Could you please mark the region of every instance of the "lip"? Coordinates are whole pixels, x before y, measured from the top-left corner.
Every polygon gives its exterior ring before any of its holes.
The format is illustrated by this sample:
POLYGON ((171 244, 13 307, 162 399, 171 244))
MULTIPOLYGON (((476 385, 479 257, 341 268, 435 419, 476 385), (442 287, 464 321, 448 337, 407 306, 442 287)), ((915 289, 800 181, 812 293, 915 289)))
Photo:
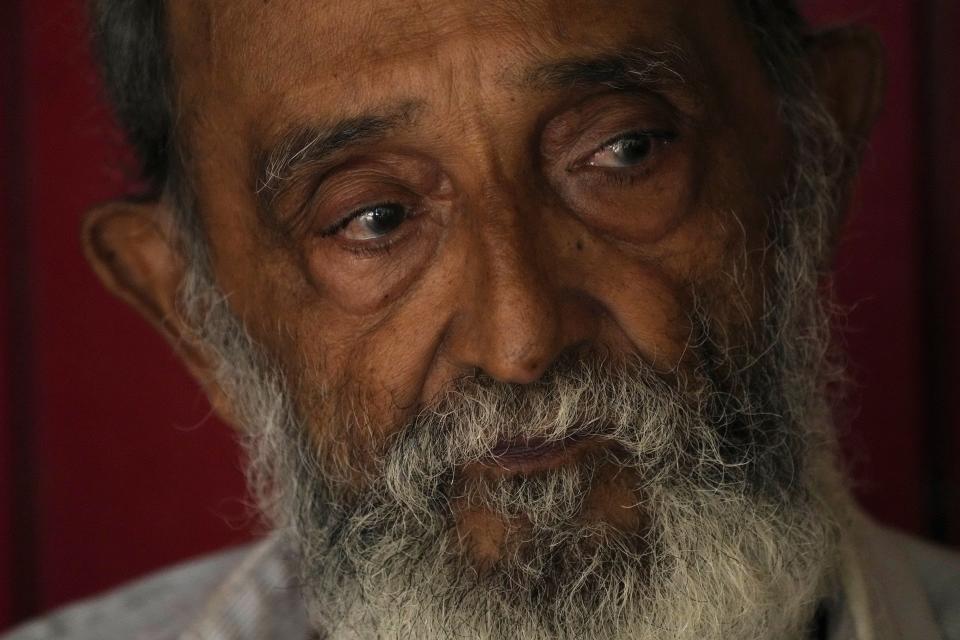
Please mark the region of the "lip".
POLYGON ((520 439, 499 442, 491 449, 489 457, 481 463, 485 468, 507 472, 526 473, 554 468, 573 461, 590 446, 593 438, 574 435, 560 440, 548 440, 540 438, 528 439, 520 439))

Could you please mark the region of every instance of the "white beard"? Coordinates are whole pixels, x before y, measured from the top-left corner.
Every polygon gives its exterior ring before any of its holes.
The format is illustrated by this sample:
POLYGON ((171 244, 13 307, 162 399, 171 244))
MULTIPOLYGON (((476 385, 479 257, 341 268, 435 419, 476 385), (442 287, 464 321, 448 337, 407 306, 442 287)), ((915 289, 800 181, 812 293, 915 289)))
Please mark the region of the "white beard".
POLYGON ((799 639, 807 637, 816 606, 829 591, 840 529, 838 505, 829 501, 840 494, 826 445, 816 455, 807 447, 827 444, 815 429, 798 436, 786 425, 745 406, 724 413, 750 423, 718 423, 705 418, 724 411, 703 409, 722 392, 682 394, 661 381, 638 361, 631 369, 588 358, 560 365, 538 383, 519 388, 486 380, 462 380, 451 395, 407 425, 376 467, 371 484, 358 492, 333 486, 325 475, 302 469, 298 475, 312 498, 285 522, 300 549, 311 613, 318 626, 345 637, 449 638, 468 630, 467 637, 539 639, 554 638, 799 639), (538 438, 600 434, 614 445, 599 455, 553 471, 507 479, 459 481, 456 470, 483 457, 494 443, 519 431, 538 438), (488 571, 477 572, 457 536, 455 504, 465 503, 523 525, 521 532, 504 543, 505 553, 488 571), (624 531, 582 515, 598 472, 609 467, 632 472, 637 505, 647 522, 641 531, 624 531), (720 430, 737 431, 733 437, 719 437, 720 430))

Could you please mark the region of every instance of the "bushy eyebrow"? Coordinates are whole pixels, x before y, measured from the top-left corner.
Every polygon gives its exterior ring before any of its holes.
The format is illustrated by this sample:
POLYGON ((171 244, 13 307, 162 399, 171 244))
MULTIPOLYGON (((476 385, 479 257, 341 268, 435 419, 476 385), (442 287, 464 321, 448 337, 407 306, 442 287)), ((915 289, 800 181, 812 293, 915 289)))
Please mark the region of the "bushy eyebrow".
POLYGON ((328 124, 315 124, 291 127, 279 140, 268 149, 257 154, 254 160, 255 184, 256 196, 263 210, 270 210, 276 197, 291 178, 308 167, 321 165, 336 153, 356 144, 386 137, 393 130, 410 122, 419 107, 419 103, 405 102, 392 108, 388 108, 378 113, 370 113, 347 118, 328 124))
POLYGON ((690 75, 694 75, 690 59, 681 46, 673 45, 658 49, 637 47, 595 56, 572 58, 540 64, 521 73, 515 83, 537 90, 558 90, 594 86, 605 86, 615 90, 642 89, 683 89, 693 92, 690 75))

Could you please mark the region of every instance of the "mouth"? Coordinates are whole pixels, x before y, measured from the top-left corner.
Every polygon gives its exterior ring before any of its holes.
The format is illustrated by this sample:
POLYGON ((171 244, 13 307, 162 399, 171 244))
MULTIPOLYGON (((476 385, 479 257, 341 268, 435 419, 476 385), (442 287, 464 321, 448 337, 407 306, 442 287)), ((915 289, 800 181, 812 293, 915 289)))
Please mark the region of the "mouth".
POLYGON ((595 443, 597 438, 575 434, 559 440, 536 438, 522 438, 501 441, 491 448, 489 456, 481 463, 487 470, 502 471, 508 473, 527 473, 555 468, 576 460, 595 443))

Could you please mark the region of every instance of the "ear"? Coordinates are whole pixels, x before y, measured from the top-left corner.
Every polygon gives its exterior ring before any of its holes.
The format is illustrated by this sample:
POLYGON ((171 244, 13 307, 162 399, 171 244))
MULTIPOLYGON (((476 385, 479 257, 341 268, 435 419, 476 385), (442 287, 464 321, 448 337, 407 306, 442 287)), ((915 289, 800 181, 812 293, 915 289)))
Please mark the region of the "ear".
POLYGON ((859 155, 863 150, 882 104, 885 82, 882 45, 877 35, 866 28, 855 26, 842 26, 809 35, 805 43, 809 62, 813 71, 818 93, 839 127, 848 144, 859 155))
POLYGON ((82 230, 82 241, 87 260, 106 288, 129 304, 151 323, 172 345, 191 373, 203 386, 216 412, 229 421, 233 413, 227 398, 213 379, 214 363, 212 358, 198 342, 179 311, 177 296, 184 274, 184 262, 175 242, 173 217, 168 205, 162 202, 113 202, 98 207, 87 213, 82 230))
POLYGON ((843 26, 812 34, 806 40, 806 50, 819 97, 835 121, 847 147, 852 152, 846 160, 836 196, 839 214, 833 226, 831 244, 837 248, 853 194, 859 162, 882 104, 885 82, 882 46, 878 37, 866 28, 854 26, 843 26))

